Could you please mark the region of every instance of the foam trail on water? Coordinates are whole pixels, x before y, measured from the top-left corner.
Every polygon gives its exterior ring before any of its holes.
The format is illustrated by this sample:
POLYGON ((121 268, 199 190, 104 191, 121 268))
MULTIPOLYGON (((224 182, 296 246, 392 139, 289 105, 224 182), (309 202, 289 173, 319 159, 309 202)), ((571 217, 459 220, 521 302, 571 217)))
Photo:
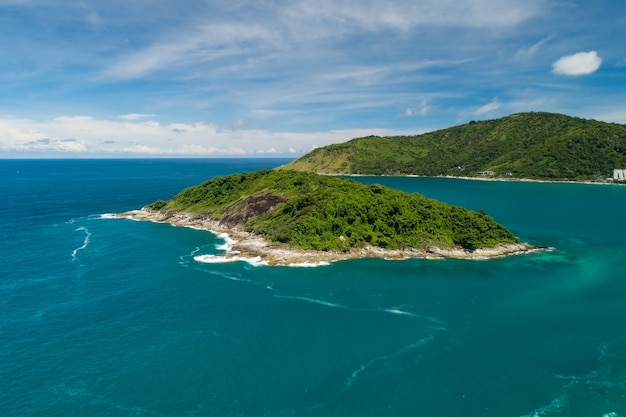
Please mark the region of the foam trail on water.
POLYGON ((406 310, 402 307, 394 307, 390 308, 382 309, 382 311, 387 313, 415 318, 423 319, 433 323, 441 325, 445 325, 446 323, 434 317, 425 315, 417 314, 406 310))
POLYGON ((345 384, 345 388, 350 389, 363 373, 371 373, 375 375, 384 375, 395 371, 404 367, 409 367, 420 361, 424 358, 424 354, 416 354, 416 351, 426 346, 435 340, 435 336, 431 334, 415 342, 403 347, 393 354, 377 357, 366 363, 359 366, 359 368, 352 372, 345 384))
POLYGON ((64 396, 71 397, 77 397, 94 404, 102 405, 112 410, 118 411, 125 415, 148 415, 158 417, 164 417, 164 414, 150 410, 145 407, 128 405, 109 399, 102 395, 92 393, 82 388, 65 388, 64 396))
POLYGON ((528 414, 521 417, 540 417, 545 415, 549 415, 553 414, 558 413, 563 410, 565 404, 567 400, 566 400, 565 396, 561 396, 556 398, 548 404, 541 407, 528 414))
POLYGON ((390 309, 384 309, 383 311, 393 314, 409 316, 410 317, 417 317, 417 315, 413 313, 399 309, 400 308, 392 308, 390 309))
POLYGON ((243 278, 239 275, 234 275, 222 272, 213 271, 209 271, 209 274, 222 278, 233 281, 237 281, 247 283, 254 284, 256 285, 257 284, 253 281, 249 279, 243 278))
POLYGON ((78 231, 82 231, 85 233, 85 237, 82 246, 79 247, 73 250, 72 255, 72 261, 75 261, 78 251, 85 249, 88 246, 91 234, 88 229, 82 226, 75 230, 78 231))
POLYGON ((375 359, 366 364, 361 365, 358 369, 352 372, 346 383, 346 387, 349 388, 352 386, 355 381, 363 371, 364 371, 376 361, 378 359, 375 359))
POLYGON ((318 304, 334 308, 344 309, 349 308, 341 304, 335 303, 325 300, 307 297, 301 296, 274 295, 275 298, 289 299, 294 300, 306 301, 306 302, 318 304))

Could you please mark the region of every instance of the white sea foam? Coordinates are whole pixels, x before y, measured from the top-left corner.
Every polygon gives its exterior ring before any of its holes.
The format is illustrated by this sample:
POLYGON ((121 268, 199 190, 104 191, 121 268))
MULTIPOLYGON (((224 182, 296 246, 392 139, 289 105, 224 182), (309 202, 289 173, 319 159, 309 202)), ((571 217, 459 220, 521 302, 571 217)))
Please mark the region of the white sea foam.
POLYGON ((226 273, 218 271, 208 271, 209 274, 215 276, 225 279, 233 281, 237 281, 251 283, 255 283, 251 280, 243 278, 240 276, 233 275, 226 273))
MULTIPOLYGON (((107 220, 111 219, 115 220, 116 219, 126 219, 140 222, 141 221, 147 221, 145 220, 136 218, 136 217, 132 216, 140 211, 138 210, 127 211, 127 215, 122 216, 122 215, 114 213, 104 213, 99 215, 99 218, 107 220)), ((155 220, 146 220, 154 223, 164 223, 155 220)))
MULTIPOLYGON (((232 248, 237 241, 230 237, 228 233, 223 232, 209 231, 213 234, 219 239, 223 240, 223 243, 215 245, 215 248, 219 250, 224 251, 228 253, 238 253, 238 251, 234 251, 232 248)), ((206 230, 205 228, 201 230, 206 230)))
POLYGON ((300 296, 275 295, 274 295, 275 298, 279 298, 297 300, 318 304, 334 308, 344 309, 348 308, 346 306, 336 303, 331 302, 326 300, 300 296))
POLYGON ((228 243, 222 243, 224 244, 215 245, 215 247, 218 251, 219 250, 227 252, 231 252, 232 250, 232 245, 228 243))
POLYGON ((370 362, 366 364, 362 364, 359 368, 352 372, 346 383, 346 387, 349 388, 352 386, 355 381, 363 371, 365 371, 372 363, 376 361, 376 359, 375 359, 370 362))
POLYGON ((382 309, 383 313, 384 312, 392 314, 405 316, 414 318, 418 318, 426 320, 432 323, 442 325, 446 323, 434 317, 425 315, 417 314, 406 310, 401 307, 392 307, 394 308, 382 309))
POLYGON ((207 230, 201 227, 190 225, 186 225, 182 226, 173 224, 171 224, 172 226, 177 227, 184 227, 189 228, 193 230, 204 231, 206 231, 207 230))
POLYGON ((102 395, 93 393, 81 387, 77 388, 69 388, 65 387, 64 394, 69 397, 76 397, 84 399, 90 403, 95 404, 102 405, 113 410, 120 412, 124 415, 149 415, 157 417, 162 417, 165 415, 140 406, 131 406, 109 399, 102 395))
POLYGON ((417 315, 413 313, 396 308, 393 308, 389 309, 384 309, 383 311, 393 314, 409 316, 410 317, 417 317, 417 315))
POLYGON ((392 372, 398 365, 402 367, 411 366, 413 362, 422 360, 424 356, 415 354, 414 350, 423 348, 435 339, 435 336, 431 334, 415 342, 403 347, 393 354, 377 357, 365 364, 362 364, 359 368, 352 372, 345 385, 349 389, 359 377, 365 372, 382 374, 392 372), (407 355, 411 357, 407 362, 407 355))
POLYGON ((257 257, 249 258, 237 256, 229 256, 229 257, 218 255, 200 255, 198 256, 194 256, 193 259, 198 262, 210 264, 218 264, 238 262, 244 262, 248 263, 253 266, 263 266, 268 264, 267 262, 262 260, 261 257, 257 257))
POLYGON ((82 245, 78 248, 74 249, 71 256, 73 261, 76 260, 77 253, 82 250, 86 248, 88 245, 90 240, 91 234, 88 229, 82 226, 75 230, 78 231, 82 231, 85 233, 85 237, 82 245))
POLYGON ((254 282, 248 279, 242 278, 240 276, 236 276, 228 274, 215 274, 214 272, 214 275, 216 275, 228 280, 241 282, 252 283, 254 282))
POLYGON ((565 404, 566 400, 565 396, 561 396, 556 398, 548 404, 537 409, 531 413, 522 417, 540 417, 545 415, 550 414, 556 413, 562 410, 565 404))
POLYGON ((327 266, 331 264, 330 262, 322 261, 320 262, 311 262, 293 263, 285 265, 285 266, 292 267, 316 267, 327 266))
POLYGON ((220 233, 216 236, 224 241, 222 244, 220 244, 215 246, 217 250, 222 250, 228 252, 233 252, 232 246, 237 242, 237 241, 231 238, 228 234, 224 233, 220 233))
POLYGON ((432 334, 425 337, 414 343, 408 345, 403 348, 401 352, 408 350, 419 348, 424 346, 435 339, 435 336, 432 334))

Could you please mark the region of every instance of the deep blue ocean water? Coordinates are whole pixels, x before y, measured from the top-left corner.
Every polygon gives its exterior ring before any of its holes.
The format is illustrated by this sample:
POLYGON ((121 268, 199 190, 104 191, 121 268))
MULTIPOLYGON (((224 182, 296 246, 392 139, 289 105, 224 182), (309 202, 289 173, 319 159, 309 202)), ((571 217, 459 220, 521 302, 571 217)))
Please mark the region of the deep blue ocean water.
POLYGON ((134 209, 215 176, 277 166, 286 160, 242 159, 222 160, 0 160, 0 416, 440 416, 547 416, 626 417, 626 186, 474 181, 426 178, 360 177, 358 181, 381 183, 473 209, 483 209, 526 241, 557 247, 556 251, 484 261, 440 260, 353 260, 315 268, 253 266, 246 263, 204 264, 192 260, 195 255, 218 253, 222 240, 211 233, 161 224, 107 218, 104 214, 134 209))

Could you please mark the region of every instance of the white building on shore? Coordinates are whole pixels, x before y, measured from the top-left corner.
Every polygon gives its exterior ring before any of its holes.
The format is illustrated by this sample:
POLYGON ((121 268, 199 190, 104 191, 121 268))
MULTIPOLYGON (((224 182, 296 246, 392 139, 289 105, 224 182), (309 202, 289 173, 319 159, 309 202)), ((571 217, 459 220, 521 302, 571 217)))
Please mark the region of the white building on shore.
POLYGON ((614 169, 613 174, 613 180, 616 181, 626 181, 626 169, 614 169))

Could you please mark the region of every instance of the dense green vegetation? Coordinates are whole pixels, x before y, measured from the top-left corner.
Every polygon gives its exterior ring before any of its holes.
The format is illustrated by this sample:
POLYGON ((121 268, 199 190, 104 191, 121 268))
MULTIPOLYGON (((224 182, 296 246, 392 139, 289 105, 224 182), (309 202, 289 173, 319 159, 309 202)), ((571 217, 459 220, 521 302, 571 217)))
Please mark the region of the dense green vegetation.
POLYGON ((552 180, 588 180, 611 177, 614 168, 626 168, 626 125, 608 123, 549 113, 522 113, 495 120, 476 122, 415 136, 381 137, 371 136, 317 149, 286 166, 291 169, 325 173, 381 175, 476 176, 482 172, 497 177, 526 178, 552 180))
POLYGON ((486 214, 448 205, 415 193, 411 194, 378 185, 366 185, 352 180, 287 170, 263 170, 217 178, 184 190, 167 202, 160 200, 152 204, 151 208, 165 212, 183 211, 209 217, 227 225, 238 225, 248 231, 260 234, 270 241, 307 249, 324 250, 347 250, 369 244, 385 248, 463 247, 469 249, 495 246, 500 243, 513 243, 519 240, 486 214))

